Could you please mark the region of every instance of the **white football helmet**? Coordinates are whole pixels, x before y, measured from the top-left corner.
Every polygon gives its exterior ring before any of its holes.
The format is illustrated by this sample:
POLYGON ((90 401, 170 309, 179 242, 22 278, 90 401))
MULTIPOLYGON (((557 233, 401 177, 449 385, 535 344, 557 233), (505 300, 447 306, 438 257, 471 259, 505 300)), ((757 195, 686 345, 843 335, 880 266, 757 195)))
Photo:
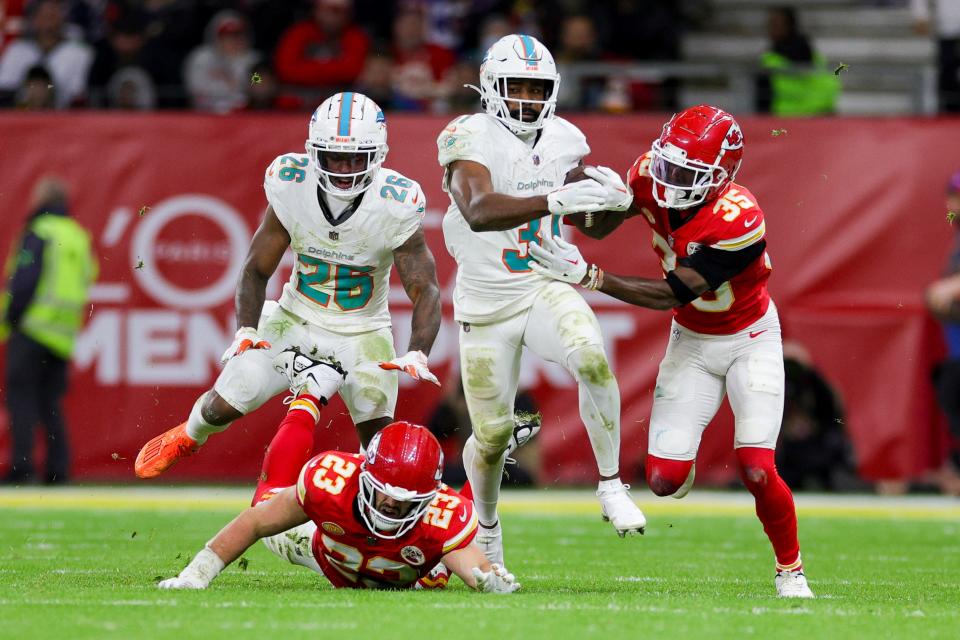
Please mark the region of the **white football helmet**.
POLYGON ((306 148, 315 169, 320 188, 328 194, 341 197, 355 197, 370 187, 387 154, 387 133, 384 113, 374 101, 361 94, 353 92, 336 93, 323 102, 314 112, 309 124, 306 148), (326 164, 333 154, 366 154, 362 170, 349 172, 331 171, 326 164))
POLYGON ((487 51, 480 68, 480 85, 478 89, 486 113, 498 119, 515 132, 531 131, 541 129, 546 121, 554 116, 560 80, 553 57, 547 48, 531 35, 511 34, 495 42, 487 51), (542 79, 545 83, 544 100, 525 100, 510 98, 511 102, 520 103, 520 118, 513 118, 507 107, 507 79, 542 79), (524 106, 539 103, 542 108, 537 118, 529 123, 523 120, 524 106))

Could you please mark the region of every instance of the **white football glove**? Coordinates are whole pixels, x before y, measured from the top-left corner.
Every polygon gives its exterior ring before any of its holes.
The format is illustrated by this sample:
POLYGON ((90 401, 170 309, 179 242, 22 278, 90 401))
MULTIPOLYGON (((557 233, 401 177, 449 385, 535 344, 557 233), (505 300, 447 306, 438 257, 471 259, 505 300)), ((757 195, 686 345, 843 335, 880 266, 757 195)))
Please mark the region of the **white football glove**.
POLYGON ((223 569, 225 565, 221 558, 208 547, 204 547, 180 573, 177 577, 164 580, 158 583, 158 589, 206 589, 210 583, 223 569))
POLYGON ((472 568, 472 573, 476 581, 476 589, 483 593, 508 594, 519 590, 522 586, 516 580, 514 575, 506 571, 506 569, 497 564, 492 564, 490 572, 483 572, 477 567, 472 568))
POLYGON ((548 234, 543 234, 543 239, 540 244, 530 243, 529 252, 533 259, 529 264, 532 271, 545 276, 573 284, 579 284, 586 276, 589 266, 575 245, 568 243, 559 237, 553 237, 548 234))
POLYGON ((257 329, 250 327, 241 327, 235 334, 234 341, 221 357, 221 363, 224 363, 233 357, 241 354, 250 349, 268 349, 271 347, 270 343, 258 336, 257 329))
POLYGON ((622 212, 628 210, 632 202, 633 196, 619 175, 609 167, 598 166, 596 167, 586 167, 584 173, 602 186, 606 191, 604 210, 609 211, 622 212))
POLYGON ((564 215, 586 212, 595 212, 603 209, 607 201, 607 189, 593 179, 587 179, 565 185, 547 195, 548 209, 551 214, 564 215))
POLYGON ((402 370, 416 380, 426 380, 440 387, 439 379, 428 369, 427 356, 420 351, 411 351, 402 356, 392 360, 379 363, 380 368, 386 370, 402 370))

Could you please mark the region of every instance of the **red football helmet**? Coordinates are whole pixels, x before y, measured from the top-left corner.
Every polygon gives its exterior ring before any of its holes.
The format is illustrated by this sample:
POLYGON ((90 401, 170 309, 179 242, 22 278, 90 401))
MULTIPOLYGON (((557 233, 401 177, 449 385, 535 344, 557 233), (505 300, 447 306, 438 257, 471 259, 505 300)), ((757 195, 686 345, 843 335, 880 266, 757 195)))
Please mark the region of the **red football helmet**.
POLYGON ((653 180, 653 195, 659 205, 666 208, 685 209, 700 205, 713 197, 733 181, 741 163, 744 139, 740 127, 732 115, 718 108, 707 105, 699 105, 677 113, 664 125, 661 135, 652 145, 652 160, 650 172, 653 180))
POLYGON ((440 480, 443 468, 443 456, 439 442, 427 428, 401 421, 392 423, 374 435, 366 449, 365 460, 361 465, 359 498, 361 503, 361 515, 369 530, 380 538, 395 539, 404 535, 422 518, 441 485, 440 480), (385 514, 376 508, 376 495, 377 491, 401 503, 412 503, 404 516, 396 517, 385 514))

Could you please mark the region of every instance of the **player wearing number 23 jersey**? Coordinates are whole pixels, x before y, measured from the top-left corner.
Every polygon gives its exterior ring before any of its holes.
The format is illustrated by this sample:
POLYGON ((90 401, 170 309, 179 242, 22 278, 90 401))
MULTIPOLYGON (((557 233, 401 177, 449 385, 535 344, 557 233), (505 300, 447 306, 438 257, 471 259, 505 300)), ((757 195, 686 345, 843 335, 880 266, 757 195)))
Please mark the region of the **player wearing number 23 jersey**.
POLYGON ((252 241, 240 278, 236 299, 238 331, 222 359, 226 364, 212 388, 198 399, 186 422, 150 440, 139 453, 134 470, 142 478, 156 477, 181 458, 196 452, 211 434, 224 431, 232 421, 255 410, 286 387, 286 381, 271 365, 274 356, 292 346, 309 353, 333 356, 353 373, 340 392, 363 444, 392 419, 398 391, 397 369, 439 385, 427 366, 427 357, 440 326, 440 301, 434 259, 425 241, 421 223, 427 203, 418 183, 382 166, 388 153, 385 115, 373 101, 359 93, 343 92, 326 99, 315 111, 310 121, 305 153, 288 153, 275 158, 266 169, 263 184, 269 206, 252 241), (413 304, 411 335, 407 354, 396 358, 388 306, 390 273, 394 266, 413 304), (294 253, 294 266, 278 302, 264 302, 268 282, 288 248, 294 253))
POLYGON ((278 355, 277 363, 296 394, 268 449, 251 506, 223 528, 176 577, 159 582, 159 588, 206 588, 219 573, 259 539, 278 557, 322 574, 337 588, 443 588, 451 571, 468 586, 482 592, 512 593, 521 587, 501 566, 492 565, 473 542, 478 524, 471 501, 442 485, 443 455, 439 443, 426 427, 396 421, 375 434, 362 455, 327 450, 310 458, 314 431, 324 399, 333 396, 348 375, 333 358, 314 359, 291 348, 278 355))

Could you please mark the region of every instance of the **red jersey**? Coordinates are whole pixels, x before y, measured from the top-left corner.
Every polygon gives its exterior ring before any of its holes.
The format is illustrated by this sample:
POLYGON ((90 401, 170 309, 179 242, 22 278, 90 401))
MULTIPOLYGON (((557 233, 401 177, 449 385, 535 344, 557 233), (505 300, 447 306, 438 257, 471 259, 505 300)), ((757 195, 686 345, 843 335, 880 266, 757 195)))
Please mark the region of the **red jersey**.
MULTIPOLYGON (((658 205, 652 194, 652 179, 649 174, 650 152, 637 159, 628 172, 628 182, 634 194, 634 208, 642 213, 652 230, 654 251, 659 255, 664 274, 676 268, 679 260, 689 256, 705 246, 720 250, 736 251, 750 246, 766 238, 764 216, 753 195, 743 186, 732 183, 714 199, 700 206, 691 217, 675 228, 671 225, 670 211, 658 205)), ((766 284, 772 268, 768 254, 764 252, 745 269, 713 291, 708 291, 688 304, 673 309, 675 319, 682 326, 696 332, 717 335, 728 335, 746 329, 766 313, 770 299, 766 284)))
POLYGON ((313 554, 328 580, 337 588, 408 588, 429 572, 446 553, 467 547, 475 537, 478 520, 471 501, 443 485, 421 521, 399 539, 392 540, 380 538, 370 532, 360 518, 358 501, 360 468, 363 456, 329 450, 316 456, 302 468, 297 487, 298 501, 304 511, 317 526, 312 542, 313 554))

